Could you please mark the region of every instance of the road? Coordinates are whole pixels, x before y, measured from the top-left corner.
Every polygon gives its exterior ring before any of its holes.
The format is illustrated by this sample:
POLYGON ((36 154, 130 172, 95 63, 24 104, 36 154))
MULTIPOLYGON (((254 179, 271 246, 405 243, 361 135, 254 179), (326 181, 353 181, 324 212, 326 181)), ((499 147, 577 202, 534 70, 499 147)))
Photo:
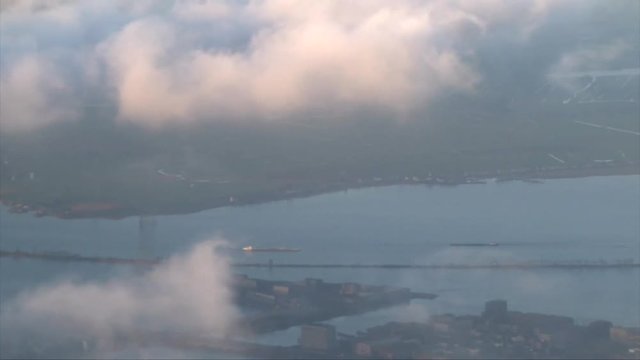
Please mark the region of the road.
POLYGON ((597 128, 599 128, 611 131, 630 134, 638 136, 640 136, 640 132, 624 129, 617 128, 608 126, 591 123, 575 120, 574 119, 574 123, 580 124, 586 126, 597 128))

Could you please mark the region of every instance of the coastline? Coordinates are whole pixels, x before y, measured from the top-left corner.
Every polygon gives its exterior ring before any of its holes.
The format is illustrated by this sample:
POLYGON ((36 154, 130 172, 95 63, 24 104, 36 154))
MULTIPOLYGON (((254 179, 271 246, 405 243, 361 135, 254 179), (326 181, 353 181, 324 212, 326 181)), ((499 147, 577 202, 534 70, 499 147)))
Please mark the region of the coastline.
POLYGON ((516 169, 505 171, 490 171, 468 172, 458 176, 437 175, 421 178, 415 177, 401 176, 382 178, 377 177, 366 179, 361 178, 312 184, 306 184, 305 188, 298 190, 275 191, 236 197, 232 203, 226 198, 213 201, 206 206, 186 206, 182 204, 169 208, 149 210, 145 209, 122 207, 118 204, 106 203, 78 203, 56 208, 32 205, 0 198, 0 204, 8 207, 10 212, 17 213, 29 213, 39 217, 47 216, 63 219, 103 219, 120 220, 128 217, 145 216, 184 215, 219 208, 255 205, 274 202, 294 200, 343 191, 380 187, 404 185, 440 186, 449 187, 476 184, 485 184, 490 181, 500 182, 519 181, 534 183, 539 183, 545 180, 608 176, 640 175, 640 162, 622 164, 603 164, 579 167, 555 167, 536 169, 516 169))

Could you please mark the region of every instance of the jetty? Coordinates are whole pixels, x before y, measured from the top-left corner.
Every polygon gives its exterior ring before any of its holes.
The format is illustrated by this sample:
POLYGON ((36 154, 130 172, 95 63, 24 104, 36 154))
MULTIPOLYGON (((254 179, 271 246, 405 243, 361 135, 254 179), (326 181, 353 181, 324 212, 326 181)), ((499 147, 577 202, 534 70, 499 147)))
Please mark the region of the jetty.
MULTIPOLYGON (((605 269, 609 268, 622 269, 640 269, 640 262, 629 260, 605 261, 591 261, 587 260, 577 261, 526 261, 514 263, 471 263, 467 264, 451 263, 416 264, 384 264, 368 263, 346 264, 328 263, 324 264, 318 263, 276 263, 272 261, 266 262, 237 262, 230 265, 239 268, 327 268, 350 269, 387 269, 391 270, 416 269, 502 269, 507 270, 546 269, 605 269)), ((89 256, 60 252, 41 252, 16 250, 12 251, 0 250, 0 258, 26 259, 65 262, 82 262, 121 265, 135 265, 152 266, 157 265, 167 259, 159 257, 146 259, 142 258, 130 258, 89 256)))

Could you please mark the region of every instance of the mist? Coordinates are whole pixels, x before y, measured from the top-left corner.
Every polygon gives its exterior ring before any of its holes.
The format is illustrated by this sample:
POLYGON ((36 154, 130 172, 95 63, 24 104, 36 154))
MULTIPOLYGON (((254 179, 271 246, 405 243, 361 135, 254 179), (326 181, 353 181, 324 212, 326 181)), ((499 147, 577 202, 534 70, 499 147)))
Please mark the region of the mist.
POLYGON ((99 352, 109 352, 121 341, 135 341, 135 333, 149 330, 196 334, 203 337, 221 337, 229 333, 238 317, 238 311, 232 301, 232 291, 230 287, 230 269, 228 260, 216 250, 226 242, 220 238, 198 243, 185 253, 173 256, 157 267, 133 276, 115 276, 105 281, 86 281, 62 280, 26 291, 3 304, 0 316, 0 325, 2 357, 16 357, 67 356, 85 351, 95 352, 92 356, 99 356, 99 352))

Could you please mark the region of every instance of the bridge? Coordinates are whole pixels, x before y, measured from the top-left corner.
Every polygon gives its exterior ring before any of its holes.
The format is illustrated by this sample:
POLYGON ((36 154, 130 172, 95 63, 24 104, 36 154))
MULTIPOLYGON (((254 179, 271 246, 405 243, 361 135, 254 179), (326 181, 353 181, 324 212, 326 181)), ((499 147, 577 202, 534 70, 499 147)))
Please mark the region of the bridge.
MULTIPOLYGON (((414 269, 533 269, 541 268, 560 269, 599 269, 614 268, 619 269, 640 268, 640 262, 628 261, 616 261, 612 262, 596 261, 575 261, 500 263, 474 264, 329 264, 277 263, 271 262, 265 263, 232 263, 232 267, 243 268, 327 268, 354 269, 387 269, 391 270, 414 269)), ((130 258, 87 256, 62 252, 37 252, 16 250, 12 251, 0 250, 0 258, 27 259, 66 262, 83 262, 122 265, 143 265, 152 266, 160 264, 166 258, 130 258)))

